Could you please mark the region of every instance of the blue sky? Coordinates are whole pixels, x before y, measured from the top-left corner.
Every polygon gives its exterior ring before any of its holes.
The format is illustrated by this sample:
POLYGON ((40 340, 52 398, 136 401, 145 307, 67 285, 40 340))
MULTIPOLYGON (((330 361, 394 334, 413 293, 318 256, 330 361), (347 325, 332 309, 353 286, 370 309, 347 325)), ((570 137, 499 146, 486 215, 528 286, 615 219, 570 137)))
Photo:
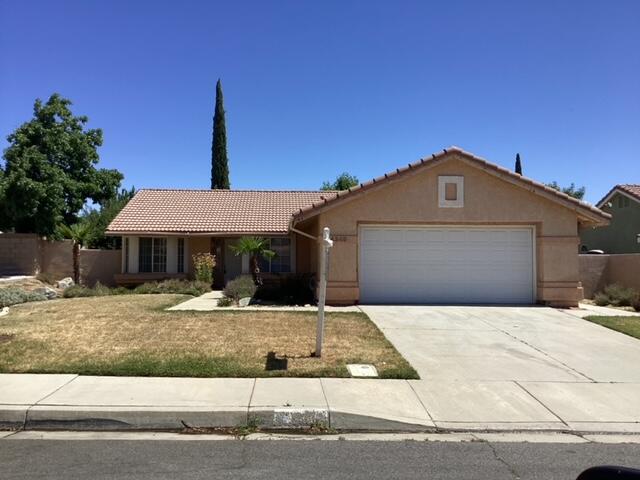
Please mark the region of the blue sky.
POLYGON ((0 148, 6 148, 6 135, 31 116, 33 100, 58 92, 74 101, 74 113, 89 115, 90 126, 104 129, 101 165, 123 171, 126 186, 204 188, 209 186, 211 129, 216 78, 223 78, 232 188, 313 189, 345 170, 365 180, 454 144, 511 169, 516 151, 522 154, 524 173, 538 180, 586 185, 588 201, 595 202, 615 183, 640 183, 640 2, 636 1, 411 1, 242 1, 224 2, 12 1, 0 0, 0 148))

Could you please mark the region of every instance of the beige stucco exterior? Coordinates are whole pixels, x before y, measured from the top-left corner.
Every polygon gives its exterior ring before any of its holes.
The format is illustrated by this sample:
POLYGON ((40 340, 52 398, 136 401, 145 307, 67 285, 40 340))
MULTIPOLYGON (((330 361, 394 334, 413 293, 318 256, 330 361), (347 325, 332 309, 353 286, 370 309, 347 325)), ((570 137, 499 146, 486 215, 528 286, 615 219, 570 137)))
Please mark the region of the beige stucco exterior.
MULTIPOLYGON (((560 306, 574 306, 584 297, 579 279, 578 238, 579 210, 553 200, 547 194, 522 186, 476 166, 453 153, 447 161, 400 175, 392 181, 385 181, 356 195, 347 196, 333 207, 321 209, 319 213, 299 222, 298 228, 317 235, 322 228, 329 227, 335 243, 331 251, 327 291, 327 302, 333 304, 358 303, 360 294, 358 265, 359 227, 366 224, 423 225, 490 225, 531 226, 534 230, 535 270, 535 294, 538 302, 560 306), (438 176, 464 176, 464 206, 460 208, 441 208, 438 202, 438 176)), ((316 265, 321 251, 316 246, 316 265)))

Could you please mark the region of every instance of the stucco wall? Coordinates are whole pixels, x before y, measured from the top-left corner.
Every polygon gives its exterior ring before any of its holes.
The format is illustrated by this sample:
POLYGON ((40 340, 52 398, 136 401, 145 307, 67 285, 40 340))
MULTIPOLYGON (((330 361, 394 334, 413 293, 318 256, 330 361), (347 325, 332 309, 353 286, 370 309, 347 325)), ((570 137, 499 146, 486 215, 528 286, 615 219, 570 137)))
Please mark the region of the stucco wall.
POLYGON ((584 229, 580 231, 581 242, 588 250, 599 249, 609 254, 640 253, 640 244, 637 240, 637 237, 640 233, 640 203, 633 199, 627 197, 628 206, 620 206, 619 200, 626 198, 620 194, 616 194, 611 199, 611 206, 604 206, 603 210, 613 215, 609 226, 584 229))
POLYGON ((331 254, 327 293, 328 303, 350 303, 358 300, 358 226, 364 224, 483 225, 529 225, 536 228, 536 265, 538 301, 562 305, 574 305, 583 295, 579 284, 577 214, 570 210, 532 192, 501 180, 456 158, 451 160, 428 169, 422 169, 395 182, 384 184, 319 215, 319 228, 330 226, 335 243, 331 254), (437 181, 439 175, 464 175, 464 208, 439 208, 437 181))
MULTIPOLYGON (((1 234, 0 239, 0 275, 18 274, 23 275, 35 275, 39 273, 45 273, 56 280, 73 276, 73 246, 71 240, 55 241, 48 241, 33 234, 1 234)), ((121 250, 89 250, 81 249, 80 253, 81 283, 92 286, 98 281, 106 285, 114 285, 113 275, 119 272, 121 267, 121 250)))
POLYGON ((40 268, 40 242, 38 236, 31 234, 16 234, 6 233, 0 235, 0 275, 32 275, 39 272, 40 268))
POLYGON ((84 285, 93 286, 98 281, 104 285, 115 286, 114 275, 120 272, 122 250, 102 250, 88 249, 80 251, 81 278, 84 285))
POLYGON ((612 255, 579 255, 580 271, 580 277, 583 284, 585 298, 592 298, 595 293, 601 290, 608 284, 618 283, 628 287, 640 290, 640 254, 616 254, 612 255))

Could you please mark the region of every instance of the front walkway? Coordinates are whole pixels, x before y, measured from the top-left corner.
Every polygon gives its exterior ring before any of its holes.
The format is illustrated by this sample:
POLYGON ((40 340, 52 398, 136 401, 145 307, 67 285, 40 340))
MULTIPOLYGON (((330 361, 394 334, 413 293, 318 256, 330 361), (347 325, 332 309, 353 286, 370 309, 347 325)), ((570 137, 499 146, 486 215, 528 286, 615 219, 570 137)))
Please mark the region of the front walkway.
MULTIPOLYGON (((317 306, 288 306, 276 305, 272 306, 268 305, 252 305, 244 307, 218 307, 218 300, 223 297, 222 291, 212 291, 169 308, 166 310, 173 311, 317 311, 317 306)), ((361 310, 356 306, 325 306, 326 312, 360 312, 361 310)))

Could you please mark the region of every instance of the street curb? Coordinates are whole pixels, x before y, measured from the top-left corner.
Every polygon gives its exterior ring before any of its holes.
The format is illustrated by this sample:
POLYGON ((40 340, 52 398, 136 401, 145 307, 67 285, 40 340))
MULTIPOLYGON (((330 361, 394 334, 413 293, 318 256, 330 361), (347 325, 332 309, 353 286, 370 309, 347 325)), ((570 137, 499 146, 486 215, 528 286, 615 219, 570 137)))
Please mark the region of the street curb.
POLYGON ((177 430, 185 428, 203 429, 252 427, 273 430, 299 430, 313 428, 321 430, 330 430, 408 432, 433 432, 437 430, 434 425, 426 425, 398 419, 391 419, 330 410, 325 408, 280 407, 276 408, 218 407, 143 407, 79 406, 50 406, 46 405, 24 406, 3 405, 0 409, 0 429, 100 431, 147 430, 177 430))
POLYGON ((466 424, 455 426, 406 418, 388 418, 321 408, 279 407, 159 407, 104 406, 3 405, 0 409, 0 430, 59 430, 82 431, 173 431, 185 429, 260 429, 268 431, 305 430, 352 432, 421 433, 469 433, 473 434, 488 433, 533 433, 587 435, 611 434, 626 435, 640 433, 640 423, 613 424, 609 423, 568 426, 553 428, 549 425, 491 423, 466 424))

